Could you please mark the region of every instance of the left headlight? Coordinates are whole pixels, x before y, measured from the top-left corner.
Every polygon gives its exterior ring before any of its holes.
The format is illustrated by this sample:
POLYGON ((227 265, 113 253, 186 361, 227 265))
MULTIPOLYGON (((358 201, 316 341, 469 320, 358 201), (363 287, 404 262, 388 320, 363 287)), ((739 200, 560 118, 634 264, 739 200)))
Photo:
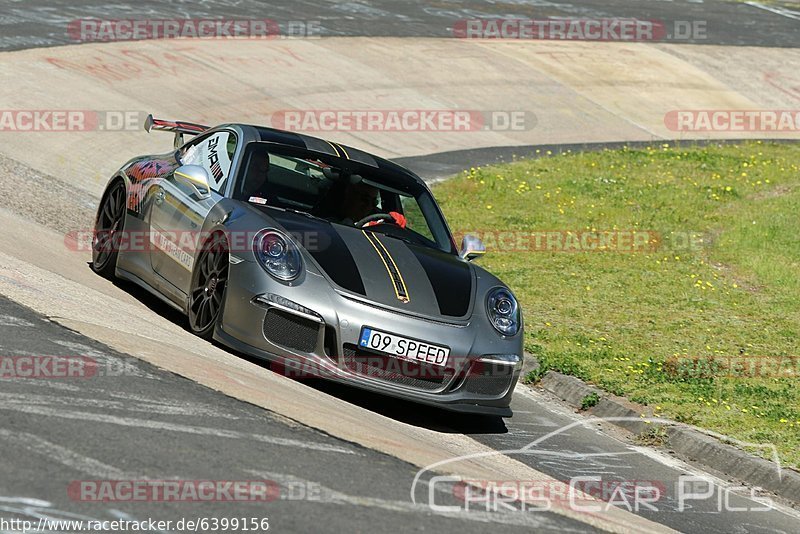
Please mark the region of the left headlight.
POLYGON ((517 301, 513 294, 506 288, 498 287, 488 292, 487 299, 487 310, 490 321, 496 330, 501 334, 505 336, 513 336, 517 334, 520 328, 521 316, 519 306, 517 301))
POLYGON ((298 277, 303 267, 302 255, 297 247, 291 239, 283 233, 276 230, 269 229, 259 232, 256 236, 253 243, 254 254, 261 265, 269 274, 281 281, 291 281, 298 277))

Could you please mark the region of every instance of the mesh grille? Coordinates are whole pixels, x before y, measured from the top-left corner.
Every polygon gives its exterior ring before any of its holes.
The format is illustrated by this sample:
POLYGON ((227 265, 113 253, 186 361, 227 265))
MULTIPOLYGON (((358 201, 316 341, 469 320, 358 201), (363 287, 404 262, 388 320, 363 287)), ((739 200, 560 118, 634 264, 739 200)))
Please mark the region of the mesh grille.
POLYGON ((263 329, 265 337, 273 343, 302 352, 309 353, 315 351, 320 324, 276 309, 269 309, 265 317, 263 329))
POLYGON ((503 395, 511 385, 514 375, 514 367, 506 365, 499 365, 476 361, 471 367, 463 385, 463 390, 474 394, 494 397, 503 395))
POLYGON ((400 385, 422 390, 431 391, 440 389, 449 382, 453 375, 453 370, 444 368, 417 363, 381 355, 366 352, 351 344, 345 344, 342 358, 342 362, 349 371, 365 377, 382 380, 400 385))

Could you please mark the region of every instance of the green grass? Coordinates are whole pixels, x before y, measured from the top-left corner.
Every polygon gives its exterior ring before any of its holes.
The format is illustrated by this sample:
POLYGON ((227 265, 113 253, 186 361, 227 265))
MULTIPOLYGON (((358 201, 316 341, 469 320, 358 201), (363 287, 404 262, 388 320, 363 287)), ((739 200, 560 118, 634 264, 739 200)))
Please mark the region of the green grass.
POLYGON ((595 406, 599 403, 600 399, 599 395, 595 391, 582 398, 581 404, 581 410, 587 410, 595 406))
POLYGON ((708 428, 745 442, 776 444, 784 463, 800 466, 800 364, 794 363, 795 376, 730 376, 717 372, 727 357, 800 357, 800 146, 754 143, 739 146, 672 148, 666 146, 553 156, 472 170, 433 188, 456 234, 473 233, 492 238, 491 230, 512 230, 525 237, 536 231, 636 230, 657 232, 661 237, 654 252, 510 250, 496 239, 487 239, 488 254, 479 262, 510 285, 522 304, 526 321, 525 346, 539 359, 543 370, 555 369, 585 379, 607 391, 649 406, 658 415, 708 428))

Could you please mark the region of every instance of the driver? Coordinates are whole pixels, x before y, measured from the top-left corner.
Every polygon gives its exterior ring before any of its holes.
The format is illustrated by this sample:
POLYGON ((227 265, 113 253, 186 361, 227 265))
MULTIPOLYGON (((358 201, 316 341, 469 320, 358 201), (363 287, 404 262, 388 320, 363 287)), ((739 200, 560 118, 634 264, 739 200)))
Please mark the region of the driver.
POLYGON ((343 201, 339 208, 338 218, 342 224, 353 225, 362 219, 370 215, 377 213, 377 202, 379 193, 378 189, 362 182, 355 184, 351 184, 344 190, 343 201))
POLYGON ((393 211, 383 215, 377 207, 379 193, 378 189, 362 182, 348 186, 345 190, 342 204, 339 207, 339 223, 356 226, 363 219, 372 215, 382 215, 380 219, 369 221, 361 226, 365 227, 376 225, 384 221, 393 223, 401 228, 406 228, 407 220, 401 213, 393 211))

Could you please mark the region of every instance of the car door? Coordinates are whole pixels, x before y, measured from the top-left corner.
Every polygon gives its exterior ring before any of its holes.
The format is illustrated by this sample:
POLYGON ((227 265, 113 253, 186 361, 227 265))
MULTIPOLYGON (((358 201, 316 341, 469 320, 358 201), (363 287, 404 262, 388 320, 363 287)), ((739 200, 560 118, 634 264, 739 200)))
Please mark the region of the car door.
POLYGON ((215 204, 222 199, 231 171, 232 160, 236 149, 237 137, 232 131, 220 130, 199 137, 186 144, 180 151, 179 157, 181 165, 197 165, 204 168, 209 178, 210 198, 202 198, 193 185, 171 173, 166 179, 161 182, 155 196, 150 216, 151 238, 150 256, 153 270, 183 293, 187 293, 191 282, 195 252, 199 244, 200 234, 206 217, 215 204))

